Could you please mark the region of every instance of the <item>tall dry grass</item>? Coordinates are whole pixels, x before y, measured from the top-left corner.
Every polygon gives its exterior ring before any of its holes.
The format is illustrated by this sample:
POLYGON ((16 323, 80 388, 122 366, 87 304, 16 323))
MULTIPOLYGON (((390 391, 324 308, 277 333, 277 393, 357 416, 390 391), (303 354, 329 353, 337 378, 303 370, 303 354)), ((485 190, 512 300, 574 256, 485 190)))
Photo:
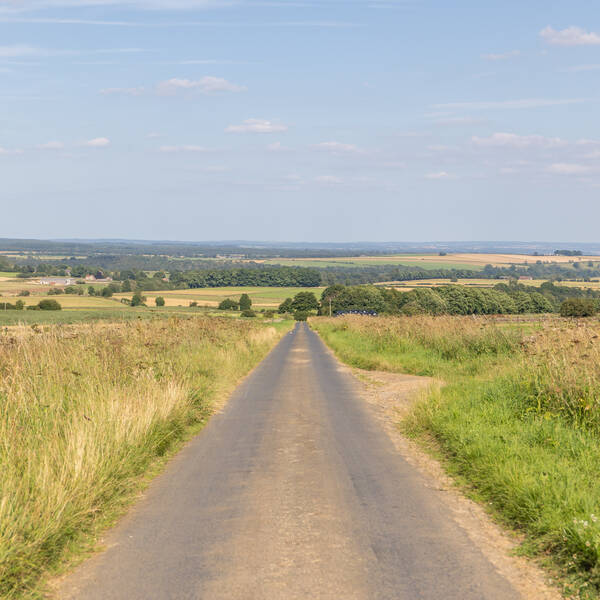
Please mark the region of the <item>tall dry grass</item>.
POLYGON ((52 329, 42 333, 15 329, 0 335, 0 597, 14 598, 35 587, 39 574, 61 559, 64 550, 116 511, 123 501, 140 487, 139 477, 156 457, 164 454, 192 425, 203 422, 211 409, 211 401, 228 390, 262 358, 280 336, 275 329, 240 320, 195 318, 187 320, 173 319, 139 323, 107 324, 52 329))

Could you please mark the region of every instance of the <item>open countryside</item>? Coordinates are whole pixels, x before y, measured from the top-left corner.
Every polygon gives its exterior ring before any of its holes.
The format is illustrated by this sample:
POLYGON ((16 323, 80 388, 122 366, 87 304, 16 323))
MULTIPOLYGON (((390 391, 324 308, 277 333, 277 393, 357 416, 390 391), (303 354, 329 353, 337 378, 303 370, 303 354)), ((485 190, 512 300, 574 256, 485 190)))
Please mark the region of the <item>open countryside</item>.
POLYGON ((0 0, 0 165, 2 208, 0 223, 0 600, 600 600, 600 127, 596 89, 600 67, 600 10, 589 0, 450 2, 440 0, 0 0))

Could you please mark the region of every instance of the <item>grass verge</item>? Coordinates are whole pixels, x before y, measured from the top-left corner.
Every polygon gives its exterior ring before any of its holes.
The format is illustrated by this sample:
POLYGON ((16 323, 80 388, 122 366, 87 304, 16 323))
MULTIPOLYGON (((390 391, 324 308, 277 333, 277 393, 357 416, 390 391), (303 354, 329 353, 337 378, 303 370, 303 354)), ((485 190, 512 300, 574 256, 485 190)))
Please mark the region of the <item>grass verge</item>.
POLYGON ((56 328, 40 333, 28 328, 0 333, 0 470, 3 478, 0 493, 0 596, 4 598, 38 597, 41 575, 60 565, 67 555, 83 548, 97 530, 115 518, 139 491, 145 473, 207 421, 214 401, 223 398, 266 354, 291 324, 278 322, 275 327, 244 320, 220 318, 174 318, 132 323, 104 323, 56 328))
POLYGON ((500 521, 523 534, 522 552, 542 559, 560 575, 565 596, 585 598, 600 598, 600 481, 597 474, 600 461, 600 329, 598 322, 554 321, 523 330, 498 325, 485 318, 439 317, 361 318, 311 319, 311 323, 341 360, 355 367, 430 375, 445 381, 444 387, 433 391, 426 401, 419 403, 401 426, 408 433, 425 443, 433 438, 448 470, 466 484, 471 494, 485 503, 500 521))

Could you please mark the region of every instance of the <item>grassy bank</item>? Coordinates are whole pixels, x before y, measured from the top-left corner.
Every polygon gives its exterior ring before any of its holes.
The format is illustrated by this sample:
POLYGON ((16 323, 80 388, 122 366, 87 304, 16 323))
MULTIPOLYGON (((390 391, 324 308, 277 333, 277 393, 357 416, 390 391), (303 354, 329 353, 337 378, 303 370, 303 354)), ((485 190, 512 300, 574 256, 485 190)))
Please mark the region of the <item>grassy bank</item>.
POLYGON ((140 489, 144 474, 207 420, 213 402, 228 393, 240 378, 259 362, 289 326, 283 322, 274 327, 237 319, 197 318, 176 318, 120 324, 103 323, 55 328, 38 334, 29 327, 0 333, 0 472, 3 478, 0 493, 0 597, 11 598, 35 595, 41 574, 60 564, 70 552, 83 546, 98 529, 111 521, 140 489))
POLYGON ((425 442, 433 438, 449 470, 460 478, 475 497, 486 503, 499 519, 524 535, 523 552, 542 557, 562 574, 566 594, 578 598, 600 598, 600 483, 597 470, 600 463, 600 328, 599 322, 552 321, 527 327, 498 324, 484 318, 439 317, 347 318, 315 319, 310 322, 343 361, 356 367, 429 375, 442 379, 446 384, 417 406, 402 427, 425 442))

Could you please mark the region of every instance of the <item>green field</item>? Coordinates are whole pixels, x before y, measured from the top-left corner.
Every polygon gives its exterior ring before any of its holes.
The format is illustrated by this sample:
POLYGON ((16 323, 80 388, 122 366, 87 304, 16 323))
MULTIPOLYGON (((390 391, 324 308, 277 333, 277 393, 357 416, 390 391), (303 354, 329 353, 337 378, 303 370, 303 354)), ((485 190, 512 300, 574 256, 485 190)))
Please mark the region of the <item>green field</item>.
POLYGON ((418 267, 426 270, 449 269, 460 269, 478 271, 482 270, 483 265, 479 265, 465 262, 455 261, 432 261, 430 256, 424 255, 401 255, 403 256, 384 257, 347 257, 323 259, 268 259, 260 262, 268 264, 286 266, 323 268, 332 267, 346 267, 350 268, 374 266, 403 266, 418 267), (424 260, 427 256, 428 260, 424 260))
MULTIPOLYGON (((319 298, 323 288, 275 287, 218 287, 214 288, 204 288, 147 292, 143 292, 148 305, 153 305, 156 297, 160 296, 164 298, 167 306, 187 306, 193 301, 205 306, 216 307, 222 300, 229 298, 237 300, 244 293, 249 295, 255 308, 275 308, 287 298, 292 297, 303 291, 311 291, 319 298)), ((132 293, 116 294, 114 298, 131 298, 132 293)))

